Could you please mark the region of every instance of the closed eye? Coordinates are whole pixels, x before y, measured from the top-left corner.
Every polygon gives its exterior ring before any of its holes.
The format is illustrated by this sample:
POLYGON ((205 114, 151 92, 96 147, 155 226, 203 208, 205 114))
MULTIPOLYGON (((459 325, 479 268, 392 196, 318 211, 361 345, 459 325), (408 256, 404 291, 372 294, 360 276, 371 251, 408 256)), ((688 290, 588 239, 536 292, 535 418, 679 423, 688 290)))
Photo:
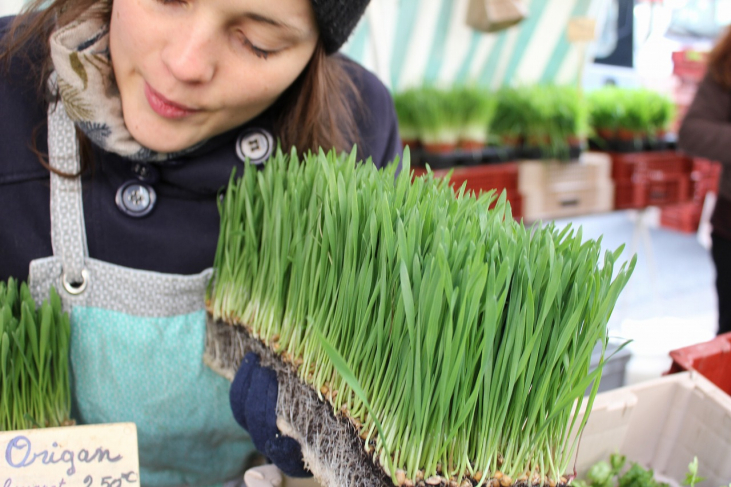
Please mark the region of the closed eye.
POLYGON ((262 49, 256 46, 250 41, 246 38, 244 38, 244 42, 247 47, 259 58, 266 60, 268 59, 269 55, 273 54, 276 51, 270 51, 262 49))

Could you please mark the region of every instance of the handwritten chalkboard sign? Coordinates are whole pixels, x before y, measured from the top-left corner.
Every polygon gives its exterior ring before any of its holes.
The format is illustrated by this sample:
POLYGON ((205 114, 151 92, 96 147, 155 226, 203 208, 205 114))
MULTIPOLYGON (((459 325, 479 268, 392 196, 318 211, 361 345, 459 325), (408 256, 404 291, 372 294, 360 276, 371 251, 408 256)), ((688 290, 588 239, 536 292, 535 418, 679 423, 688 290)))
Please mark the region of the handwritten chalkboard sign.
POLYGON ((139 487, 139 467, 136 425, 130 423, 82 426, 4 432, 0 434, 0 487, 139 487))

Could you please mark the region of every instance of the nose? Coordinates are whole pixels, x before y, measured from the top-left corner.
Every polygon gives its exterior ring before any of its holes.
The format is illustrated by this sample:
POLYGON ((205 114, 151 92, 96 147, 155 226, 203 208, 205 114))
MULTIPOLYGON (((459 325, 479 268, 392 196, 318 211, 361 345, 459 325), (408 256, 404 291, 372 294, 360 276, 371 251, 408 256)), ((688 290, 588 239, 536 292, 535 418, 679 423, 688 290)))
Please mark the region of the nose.
POLYGON ((200 84, 211 81, 216 73, 217 61, 214 45, 214 34, 211 30, 200 24, 192 26, 182 26, 169 40, 162 52, 162 61, 172 75, 178 80, 185 83, 200 84))

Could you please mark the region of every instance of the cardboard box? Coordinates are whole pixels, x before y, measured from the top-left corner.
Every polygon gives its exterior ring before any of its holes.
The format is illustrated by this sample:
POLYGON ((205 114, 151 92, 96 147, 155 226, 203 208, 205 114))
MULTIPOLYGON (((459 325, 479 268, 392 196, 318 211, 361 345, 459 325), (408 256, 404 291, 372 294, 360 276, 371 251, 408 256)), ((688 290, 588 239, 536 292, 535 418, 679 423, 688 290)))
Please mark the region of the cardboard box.
POLYGON ((731 397, 701 375, 694 372, 685 372, 598 394, 582 437, 577 456, 576 467, 580 479, 596 461, 608 460, 612 453, 618 452, 627 456, 628 460, 653 469, 658 477, 680 486, 685 477, 688 465, 696 455, 699 460, 699 474, 706 479, 697 487, 716 487, 728 485, 731 480, 731 397))
POLYGON ((611 182, 611 171, 612 165, 611 158, 608 154, 596 152, 583 152, 578 160, 565 161, 549 160, 530 160, 520 161, 518 165, 518 188, 522 194, 529 194, 537 190, 545 190, 553 192, 559 192, 580 190, 602 185, 611 182))
POLYGON ((612 211, 614 202, 614 185, 610 180, 605 183, 572 189, 558 190, 547 188, 539 188, 521 193, 523 200, 523 216, 526 221, 546 220, 612 211))
POLYGON ((528 160, 518 163, 519 173, 518 183, 520 192, 523 197, 523 217, 528 221, 545 220, 612 211, 614 201, 614 185, 611 179, 611 159, 607 154, 595 152, 584 152, 578 160, 567 161, 545 160, 528 160))

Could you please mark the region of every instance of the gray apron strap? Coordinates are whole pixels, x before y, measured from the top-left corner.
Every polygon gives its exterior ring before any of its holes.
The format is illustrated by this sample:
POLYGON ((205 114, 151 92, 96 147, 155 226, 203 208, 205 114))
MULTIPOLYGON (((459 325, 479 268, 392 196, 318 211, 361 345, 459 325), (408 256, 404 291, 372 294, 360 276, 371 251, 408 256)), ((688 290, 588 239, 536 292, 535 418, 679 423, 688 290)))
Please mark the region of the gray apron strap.
MULTIPOLYGON (((69 294, 82 294, 87 287, 88 273, 85 267, 85 260, 88 255, 82 200, 81 177, 65 177, 51 172, 51 224, 52 244, 54 255, 60 259, 63 267, 62 284, 69 294)), ((49 105, 48 114, 48 145, 50 166, 55 170, 68 174, 77 174, 80 169, 79 147, 73 122, 69 118, 60 99, 57 103, 49 105)))

